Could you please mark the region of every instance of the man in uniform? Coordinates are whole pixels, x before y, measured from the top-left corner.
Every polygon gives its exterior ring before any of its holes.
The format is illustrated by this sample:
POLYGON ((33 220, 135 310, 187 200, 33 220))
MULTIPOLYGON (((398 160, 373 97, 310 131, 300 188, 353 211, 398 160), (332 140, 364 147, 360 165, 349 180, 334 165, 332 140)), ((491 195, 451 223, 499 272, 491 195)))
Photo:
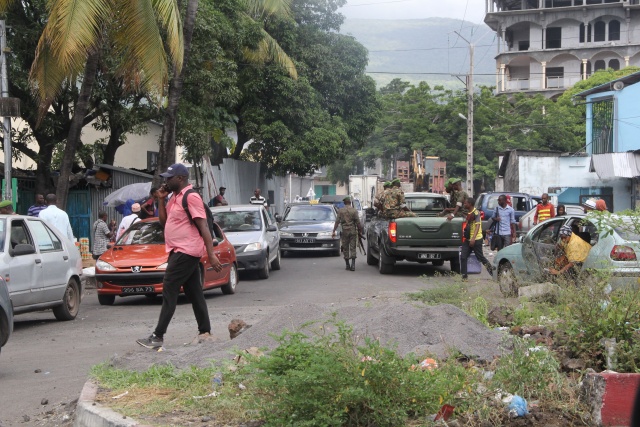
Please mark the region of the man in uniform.
POLYGON ((341 247, 344 257, 346 266, 346 270, 355 271, 355 262, 358 236, 363 233, 357 210, 351 206, 351 198, 348 196, 342 199, 346 207, 339 209, 333 228, 332 237, 335 237, 337 226, 342 225, 341 240, 341 247))
POLYGON ((413 217, 417 216, 412 212, 411 212, 406 204, 404 193, 401 187, 401 181, 397 178, 391 182, 392 186, 390 193, 390 197, 395 197, 398 210, 393 214, 395 214, 394 218, 413 217))
POLYGON ((459 178, 450 178, 448 181, 449 185, 447 187, 451 189, 450 196, 450 208, 446 208, 441 214, 445 214, 448 221, 452 220, 455 216, 462 217, 466 217, 469 212, 464 206, 465 201, 468 199, 467 193, 462 189, 461 184, 462 180, 459 178))
POLYGON ((386 195, 388 194, 388 189, 392 188, 391 187, 391 183, 390 181, 386 181, 383 185, 383 191, 378 194, 375 198, 373 203, 375 208, 377 208, 380 213, 382 214, 383 212, 386 195))

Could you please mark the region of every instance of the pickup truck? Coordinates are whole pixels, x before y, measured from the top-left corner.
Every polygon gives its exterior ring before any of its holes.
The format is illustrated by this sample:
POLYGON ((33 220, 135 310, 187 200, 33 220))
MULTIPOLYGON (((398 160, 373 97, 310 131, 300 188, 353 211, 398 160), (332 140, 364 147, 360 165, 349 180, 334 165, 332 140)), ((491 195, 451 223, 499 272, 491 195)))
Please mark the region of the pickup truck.
POLYGON ((445 261, 450 261, 451 271, 460 272, 459 251, 462 241, 462 218, 455 218, 448 222, 445 217, 436 216, 448 205, 447 199, 443 195, 435 193, 405 193, 405 199, 407 206, 418 216, 388 220, 378 215, 373 217, 367 230, 367 265, 377 265, 381 274, 392 274, 396 262, 403 260, 421 263, 430 263, 435 266, 442 266, 445 261))

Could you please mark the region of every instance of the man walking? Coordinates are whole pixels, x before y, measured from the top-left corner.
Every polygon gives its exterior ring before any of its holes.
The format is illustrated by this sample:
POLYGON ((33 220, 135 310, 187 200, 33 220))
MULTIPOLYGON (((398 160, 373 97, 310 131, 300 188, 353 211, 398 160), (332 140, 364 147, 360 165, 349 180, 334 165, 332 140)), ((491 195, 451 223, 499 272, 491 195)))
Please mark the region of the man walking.
POLYGON ((193 222, 182 207, 182 201, 186 191, 192 188, 188 181, 188 170, 183 164, 174 164, 164 173, 159 175, 165 179, 165 183, 156 193, 160 224, 164 227, 165 249, 169 254, 167 266, 163 282, 163 303, 155 331, 148 338, 138 339, 137 343, 144 347, 153 349, 162 347, 164 335, 175 312, 181 286, 187 298, 191 302, 198 327, 198 341, 209 338, 211 329, 207 305, 203 293, 199 266, 201 258, 206 252, 209 264, 204 269, 211 268, 218 272, 222 270, 222 265, 214 253, 212 239, 207 222, 204 203, 197 193, 192 192, 187 195, 187 207, 193 222), (174 194, 165 206, 165 200, 170 191, 174 194))
POLYGON ((46 208, 47 207, 44 196, 41 194, 36 194, 35 199, 35 204, 31 206, 28 210, 27 215, 30 216, 38 217, 40 212, 46 208))
POLYGON ((106 252, 109 241, 112 234, 106 222, 108 216, 106 212, 100 211, 98 214, 98 218, 93 225, 94 237, 92 252, 92 256, 95 261, 105 252, 106 252))
POLYGON ((505 195, 500 195, 498 198, 498 205, 495 210, 492 219, 497 222, 497 225, 494 233, 492 237, 492 246, 499 250, 513 243, 516 237, 516 227, 515 212, 513 208, 507 204, 507 200, 505 195))
POLYGON ((490 263, 483 254, 482 245, 482 221, 478 210, 474 208, 474 199, 468 197, 463 204, 463 208, 468 212, 466 219, 466 226, 464 230, 464 237, 461 252, 461 272, 463 280, 467 280, 467 262, 471 252, 475 253, 476 257, 486 268, 490 275, 493 275, 493 268, 490 263))
POLYGON ((536 207, 536 211, 534 215, 533 224, 535 225, 551 218, 555 218, 555 208, 553 204, 549 203, 549 197, 547 193, 543 193, 541 197, 541 202, 536 207))
POLYGON ((261 189, 257 187, 254 191, 254 195, 250 199, 250 204, 260 204, 267 208, 268 206, 267 200, 262 196, 261 195, 261 189))
POLYGON ((363 233, 357 210, 351 206, 351 198, 348 196, 342 199, 346 207, 339 209, 333 228, 332 237, 335 237, 337 226, 342 225, 341 240, 341 246, 346 266, 346 270, 355 271, 355 260, 357 256, 356 250, 358 237, 363 233))
POLYGON ((212 207, 219 206, 228 206, 228 203, 224 197, 224 195, 226 191, 226 187, 221 186, 219 189, 219 194, 215 197, 213 198, 213 202, 212 207))
POLYGON ((57 198, 55 194, 47 194, 46 199, 47 207, 39 212, 39 218, 43 219, 56 228, 61 233, 67 237, 71 242, 75 241, 69 218, 67 213, 56 206, 57 198))

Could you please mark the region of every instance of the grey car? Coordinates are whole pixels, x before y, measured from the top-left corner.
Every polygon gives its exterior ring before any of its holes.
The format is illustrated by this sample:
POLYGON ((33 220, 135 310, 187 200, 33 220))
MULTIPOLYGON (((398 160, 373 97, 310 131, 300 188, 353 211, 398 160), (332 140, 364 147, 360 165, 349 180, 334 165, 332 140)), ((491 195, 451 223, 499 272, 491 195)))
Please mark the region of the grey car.
POLYGON ((13 308, 6 283, 2 277, 0 277, 0 350, 7 342, 13 330, 13 308))
POLYGON ((268 213, 263 205, 238 205, 236 206, 221 206, 210 208, 216 222, 223 230, 228 240, 234 246, 239 271, 256 270, 261 279, 268 279, 271 270, 281 270, 281 257, 279 249, 280 239, 277 223, 268 213))
POLYGON ((280 248, 282 253, 291 252, 329 252, 336 256, 340 254, 340 242, 339 233, 332 237, 333 226, 336 219, 336 211, 334 206, 330 204, 313 204, 309 205, 294 205, 287 208, 280 223, 280 248))
POLYGON ((15 314, 51 309, 58 320, 71 320, 75 318, 79 310, 83 291, 82 286, 82 260, 76 245, 41 218, 17 215, 0 215, 0 275, 6 282, 15 314))

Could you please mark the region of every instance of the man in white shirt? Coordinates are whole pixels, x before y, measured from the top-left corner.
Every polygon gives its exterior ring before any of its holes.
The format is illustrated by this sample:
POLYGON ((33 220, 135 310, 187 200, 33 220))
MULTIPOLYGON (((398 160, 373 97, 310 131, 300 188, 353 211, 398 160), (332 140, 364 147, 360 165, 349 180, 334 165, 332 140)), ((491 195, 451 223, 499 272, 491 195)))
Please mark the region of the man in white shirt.
POLYGON ((129 227, 134 223, 140 220, 139 215, 142 206, 138 203, 134 203, 131 207, 132 214, 126 216, 122 219, 120 224, 118 228, 116 240, 120 239, 120 238, 129 227))
POLYGON ((74 242, 75 238, 71 227, 68 214, 56 206, 57 198, 55 194, 47 194, 46 199, 47 207, 38 213, 40 218, 46 221, 64 235, 72 242, 74 242))
POLYGON ((255 195, 250 198, 250 204, 260 204, 264 206, 265 208, 268 207, 268 203, 266 199, 262 196, 261 195, 261 191, 258 187, 254 190, 254 194, 255 195))

